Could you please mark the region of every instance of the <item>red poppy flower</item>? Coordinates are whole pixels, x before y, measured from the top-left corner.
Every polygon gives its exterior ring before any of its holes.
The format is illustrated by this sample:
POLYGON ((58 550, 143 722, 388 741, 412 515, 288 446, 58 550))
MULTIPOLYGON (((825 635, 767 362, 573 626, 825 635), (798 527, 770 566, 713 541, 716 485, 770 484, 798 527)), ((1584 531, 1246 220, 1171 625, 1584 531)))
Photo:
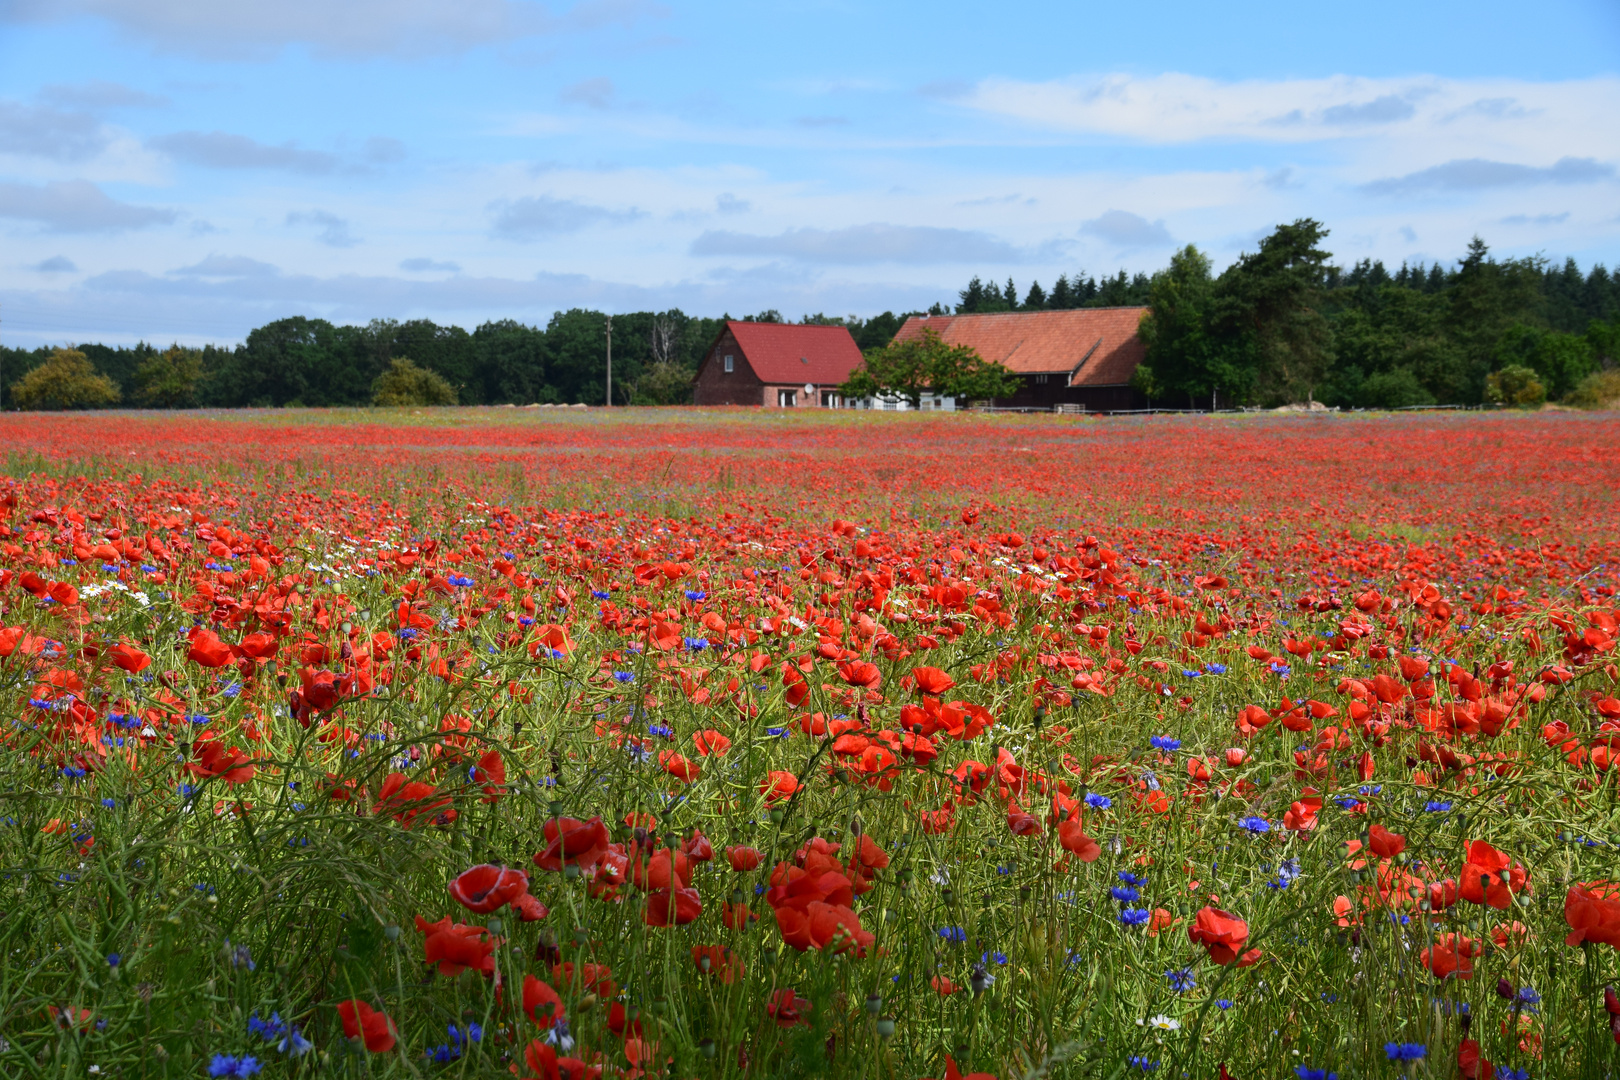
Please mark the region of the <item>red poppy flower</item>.
POLYGON ((693 962, 701 973, 718 977, 722 983, 729 985, 743 976, 745 968, 741 961, 729 947, 717 945, 695 946, 691 951, 693 962))
POLYGON ((232 659, 231 649, 211 630, 199 629, 192 632, 191 643, 188 653, 188 659, 204 667, 217 668, 224 666, 232 659))
POLYGON ((111 647, 107 652, 108 658, 118 667, 130 673, 138 673, 150 665, 151 657, 135 646, 121 642, 111 647))
POLYGON ((765 780, 761 781, 760 790, 767 800, 773 802, 791 797, 798 790, 799 782, 793 773, 778 770, 769 772, 765 780))
POLYGON ((1620 949, 1620 884, 1602 880, 1571 885, 1566 895, 1564 914, 1571 931, 1565 940, 1567 946, 1576 946, 1587 940, 1604 944, 1620 949))
POLYGON ((454 899, 475 914, 488 914, 509 903, 513 903, 528 890, 528 877, 520 870, 493 864, 482 864, 464 871, 449 883, 449 891, 454 899))
POLYGON ((548 842, 546 848, 534 856, 533 862, 542 869, 560 873, 565 864, 575 864, 586 870, 593 868, 605 856, 610 840, 609 831, 599 816, 586 821, 570 818, 548 818, 544 824, 544 834, 548 842))
POLYGON ((942 1080, 998 1080, 994 1073, 976 1072, 968 1074, 961 1073, 953 1057, 947 1054, 945 1075, 942 1080))
POLYGON ((1260 958, 1259 950, 1242 951, 1249 933, 1246 921, 1219 909, 1206 906, 1197 912, 1194 923, 1187 929, 1190 940, 1205 947, 1212 961, 1223 966, 1236 963, 1240 967, 1250 966, 1260 958))
POLYGON ((494 942, 486 937, 486 927, 454 923, 449 915, 435 923, 429 923, 420 916, 415 916, 416 927, 424 936, 424 962, 438 965, 439 974, 453 977, 469 967, 487 976, 494 975, 494 942))
POLYGON ((530 974, 524 977, 522 993, 522 1009, 535 1023, 543 1028, 550 1028, 566 1018, 566 1009, 558 992, 550 985, 530 974))
POLYGON ((1509 906, 1515 893, 1528 892, 1528 873, 1523 866, 1513 861, 1510 856, 1482 841, 1474 841, 1468 845, 1466 863, 1458 878, 1460 897, 1467 902, 1505 909, 1509 906))
POLYGON ((874 664, 863 661, 846 662, 839 665, 839 673, 844 682, 852 686, 874 689, 881 684, 881 670, 874 664))
POLYGON ((498 750, 491 750, 481 757, 473 771, 472 780, 481 787, 485 795, 480 801, 487 803, 495 803, 504 791, 506 778, 506 771, 503 757, 498 750))
POLYGON ((1100 845, 1083 831, 1080 819, 1076 816, 1065 820, 1058 825, 1057 832, 1060 845, 1066 850, 1072 853, 1082 862, 1092 862, 1099 858, 1101 853, 1100 845))
POLYGON ((937 697, 947 692, 956 686, 955 680, 942 669, 926 666, 920 666, 913 669, 911 673, 919 692, 937 697))
POLYGON ((1484 951, 1480 943, 1457 932, 1448 932, 1437 936, 1433 945, 1421 951, 1421 963, 1438 979, 1455 978, 1461 980, 1471 980, 1474 970, 1472 959, 1484 951))
POLYGON ((726 850, 727 859, 733 871, 740 872, 748 872, 757 869, 761 864, 763 857, 761 852, 750 846, 728 846, 726 850))
POLYGON ((644 921, 648 926, 665 927, 690 923, 701 915, 702 907, 700 895, 696 889, 666 886, 662 888, 656 888, 648 892, 644 912, 644 921))
POLYGON ((1391 859, 1404 850, 1406 845, 1406 839, 1403 835, 1391 832, 1379 824, 1373 824, 1369 830, 1368 848, 1380 858, 1391 859))
POLYGON ((365 1049, 373 1053, 386 1053, 396 1045, 396 1032, 393 1024, 387 1015, 358 999, 340 1001, 337 1006, 345 1036, 350 1039, 363 1038, 365 1049))
POLYGON ((695 734, 693 738, 695 749, 700 756, 724 756, 730 749, 732 742, 728 737, 713 729, 705 729, 695 734))
POLYGON ((789 1028, 802 1023, 808 1025, 807 1015, 813 1010, 813 1004, 809 999, 801 997, 792 988, 782 988, 773 993, 766 1007, 767 1014, 774 1019, 777 1025, 782 1028, 789 1028))

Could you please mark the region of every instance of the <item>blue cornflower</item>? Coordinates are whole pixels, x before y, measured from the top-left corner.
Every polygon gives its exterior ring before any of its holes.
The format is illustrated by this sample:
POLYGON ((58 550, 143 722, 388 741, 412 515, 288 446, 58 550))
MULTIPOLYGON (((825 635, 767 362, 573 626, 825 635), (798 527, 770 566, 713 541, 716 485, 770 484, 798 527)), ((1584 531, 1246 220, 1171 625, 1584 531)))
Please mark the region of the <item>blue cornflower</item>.
POLYGON ((1498 1080, 1530 1080, 1530 1075, 1527 1069, 1515 1069, 1511 1067, 1498 1067, 1496 1073, 1498 1080))
POLYGON ((1388 1061, 1416 1061, 1424 1059, 1427 1053, 1427 1048, 1425 1044, 1413 1043, 1403 1043, 1389 1042, 1384 1047, 1388 1061))
POLYGON ((1327 1004, 1335 1004, 1339 999, 1336 993, 1324 991, 1320 995, 1321 1000, 1327 1004))
POLYGON ((1182 744, 1180 740, 1167 736, 1153 736, 1150 741, 1151 745, 1156 749, 1167 752, 1172 752, 1178 750, 1182 744))
POLYGON ((1358 789, 1358 793, 1364 797, 1370 797, 1380 795, 1383 784, 1375 785, 1363 786, 1358 789))
POLYGON ((1094 792, 1092 793, 1087 793, 1084 800, 1087 805, 1096 809, 1106 809, 1111 807, 1113 801, 1108 797, 1094 792))
POLYGON ((121 962, 121 956, 117 953, 111 953, 106 956, 106 961, 110 968, 117 968, 121 962))
POLYGON ((614 680, 620 683, 628 683, 633 681, 635 677, 635 673, 630 671, 614 671, 613 676, 614 680))
POLYGON ((951 926, 953 927, 942 927, 937 930, 938 936, 948 941, 955 943, 960 943, 966 941, 966 934, 964 928, 951 926))
POLYGON ((1263 818, 1251 815, 1240 820, 1238 824, 1244 829, 1255 834, 1263 834, 1269 832, 1271 828, 1270 823, 1263 818))
POLYGON ((766 729, 765 733, 767 737, 784 737, 788 735, 788 729, 783 727, 772 727, 766 729))
POLYGON ((1114 900, 1124 903, 1128 903, 1136 901, 1139 897, 1140 893, 1136 888, 1127 886, 1116 886, 1109 891, 1114 900))
POLYGON ((1205 673, 1213 675, 1224 675, 1228 670, 1226 665, 1217 663, 1208 663, 1205 667, 1205 673))
POLYGON ((1147 924, 1152 914, 1145 908, 1123 908, 1119 915, 1119 919, 1125 926, 1139 926, 1147 924))
POLYGON ((1181 673, 1184 677, 1191 678, 1197 678, 1203 676, 1203 671, 1199 670, 1183 669, 1181 673))
POLYGON ((447 576, 448 582, 455 587, 464 588, 472 587, 475 583, 472 578, 460 575, 451 574, 447 576))
POLYGON ((1145 884, 1147 879, 1143 876, 1139 876, 1129 871, 1119 871, 1117 874, 1118 880, 1128 885, 1139 886, 1145 884))
POLYGON ((1133 1055, 1128 1058, 1128 1065, 1144 1072, 1149 1072, 1157 1070, 1159 1063, 1157 1059, 1151 1060, 1141 1055, 1133 1055))
POLYGON ((216 1053, 212 1058, 208 1070, 208 1076, 216 1078, 226 1077, 233 1078, 251 1077, 260 1071, 262 1066, 256 1058, 248 1055, 237 1057, 216 1053))
POLYGON ((601 600, 608 600, 611 594, 607 591, 597 590, 593 590, 591 594, 594 599, 601 600))
POLYGON ((1520 988, 1515 998, 1519 1003, 1527 1005, 1535 1005, 1540 1003, 1541 999, 1541 995, 1528 985, 1520 988))
POLYGON ((1337 1074, 1323 1069, 1301 1065, 1295 1067, 1296 1076, 1303 1080, 1337 1080, 1337 1074))
POLYGON ((1354 810, 1360 803, 1356 798, 1348 796, 1339 796, 1334 799, 1335 803, 1342 809, 1346 811, 1354 810))
POLYGON ((400 629, 397 633, 399 638, 403 640, 413 640, 418 636, 418 632, 415 628, 408 627, 400 629))
POLYGON ((1190 967, 1166 970, 1165 974, 1171 988, 1179 993, 1184 993, 1196 987, 1196 980, 1190 967))
POLYGON ((706 638, 696 637, 686 637, 684 640, 685 647, 693 651, 701 651, 709 648, 709 642, 706 638))
POLYGON ((1447 813, 1452 809, 1453 803, 1450 801, 1430 801, 1425 804, 1424 809, 1426 812, 1437 813, 1447 813))
POLYGON ((668 739, 674 737, 674 728, 665 725, 651 724, 648 729, 650 735, 662 737, 668 739))
POLYGON ((699 590, 685 590, 685 596, 688 601, 695 602, 703 601, 706 597, 706 592, 699 590))
POLYGON ((1226 1011, 1233 1007, 1233 1003, 1230 999, 1218 999, 1215 1003, 1216 1007, 1222 1011, 1226 1011))
POLYGON ((988 952, 981 955, 981 963, 988 963, 993 962, 999 965, 1005 965, 1008 961, 1006 954, 999 952, 988 952))
POLYGON ((279 1012, 274 1012, 268 1021, 259 1018, 256 1012, 248 1018, 247 1027, 250 1032, 259 1036, 266 1041, 274 1041, 283 1034, 284 1025, 279 1016, 279 1012))

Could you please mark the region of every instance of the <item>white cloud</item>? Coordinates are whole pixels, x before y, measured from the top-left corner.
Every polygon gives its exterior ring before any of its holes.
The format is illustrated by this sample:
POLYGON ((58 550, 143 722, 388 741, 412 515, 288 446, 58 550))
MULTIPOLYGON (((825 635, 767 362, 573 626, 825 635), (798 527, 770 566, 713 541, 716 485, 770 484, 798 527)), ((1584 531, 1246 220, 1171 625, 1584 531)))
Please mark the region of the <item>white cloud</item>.
POLYGON ((1026 261, 1027 252, 983 232, 948 228, 873 223, 837 229, 799 228, 771 236, 717 230, 705 231, 691 244, 691 254, 705 256, 778 257, 813 263, 852 265, 891 263, 914 264, 960 263, 1016 263, 1026 261))
POLYGON ((591 30, 608 25, 631 25, 666 13, 664 7, 641 0, 585 0, 559 15, 536 3, 514 0, 224 0, 15 0, 0 6, 0 22, 50 22, 89 16, 106 20, 128 34, 167 50, 204 54, 212 58, 221 54, 267 58, 289 45, 304 45, 323 55, 422 55, 456 53, 481 45, 498 44, 548 33, 591 30))
POLYGON ((338 169, 341 160, 334 154, 298 148, 290 142, 277 146, 268 145, 245 136, 218 131, 209 132, 181 131, 149 140, 150 146, 185 164, 210 168, 284 171, 312 175, 330 174, 338 169))
POLYGON ((85 113, 0 99, 0 152, 17 155, 36 156, 60 162, 81 162, 99 155, 112 142, 112 136, 99 120, 85 113))
POLYGON ((534 240, 546 236, 576 232, 595 224, 626 222, 646 215, 637 209, 618 211, 569 199, 560 199, 547 196, 528 196, 510 200, 499 200, 489 206, 492 213, 491 230, 499 238, 523 241, 534 240))
POLYGON ((449 261, 439 261, 424 257, 413 257, 402 260, 398 265, 404 271, 414 273, 428 273, 439 272, 458 273, 461 268, 459 264, 449 261))
POLYGON ((350 233, 348 221, 324 210, 315 209, 307 212, 292 212, 287 215, 286 222, 287 226, 313 226, 319 228, 315 236, 318 241, 331 247, 346 248, 355 246, 361 241, 350 233))
POLYGON ((173 222, 178 216, 174 210, 120 202, 108 196, 95 184, 82 180, 49 182, 41 186, 0 182, 0 216, 39 223, 52 232, 111 232, 173 222))
POLYGON ((1173 245, 1175 241, 1167 230, 1163 219, 1151 222, 1137 214, 1118 210, 1109 210, 1097 218, 1084 222, 1080 229, 1082 234, 1098 238, 1118 249, 1165 247, 1173 245))
POLYGON ((1548 138, 1588 137, 1603 130, 1607 135, 1584 152, 1607 156, 1620 149, 1620 135, 1609 120, 1620 108, 1620 78, 1610 76, 1559 82, 1447 79, 1431 76, 1374 79, 1345 76, 1320 79, 1229 82, 1170 72, 1157 76, 1105 75, 1036 82, 988 78, 952 100, 967 108, 1054 131, 1110 136, 1152 144, 1176 144, 1208 139, 1295 142, 1397 136, 1541 145, 1548 138))
POLYGON ((159 108, 170 104, 170 98, 153 94, 118 83, 99 79, 73 84, 54 84, 43 87, 39 92, 39 97, 48 103, 65 107, 97 111, 119 108, 159 108))
POLYGON ((58 255, 45 259, 33 267, 37 272, 51 274, 77 272, 78 268, 67 256, 58 255))
POLYGON ((1392 196, 1436 192, 1475 192, 1489 189, 1522 187, 1545 184, 1584 184, 1616 178, 1616 167, 1590 158, 1564 157, 1546 168, 1476 158, 1451 161, 1399 177, 1377 180, 1362 185, 1362 190, 1370 194, 1392 196))

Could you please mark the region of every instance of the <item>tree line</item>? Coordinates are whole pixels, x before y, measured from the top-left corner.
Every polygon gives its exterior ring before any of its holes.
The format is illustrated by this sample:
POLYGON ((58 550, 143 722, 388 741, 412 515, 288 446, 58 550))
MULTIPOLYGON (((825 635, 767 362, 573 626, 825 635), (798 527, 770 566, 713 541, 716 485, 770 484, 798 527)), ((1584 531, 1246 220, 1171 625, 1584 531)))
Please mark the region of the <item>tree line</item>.
MULTIPOLYGON (((956 297, 955 314, 1146 305, 1141 332, 1148 350, 1135 382, 1157 404, 1200 408, 1319 401, 1331 406, 1384 408, 1568 396, 1620 357, 1620 277, 1600 264, 1583 273, 1572 258, 1559 265, 1538 257, 1497 260, 1477 237, 1455 265, 1402 265, 1394 272, 1368 259, 1343 269, 1322 245, 1329 232, 1315 220, 1303 219, 1278 228, 1217 275, 1207 254, 1189 244, 1155 274, 1061 275, 1050 289, 972 278, 956 297)), ((70 360, 57 382, 80 388, 79 407, 117 404, 149 408, 353 406, 418 397, 424 405, 449 400, 463 405, 603 403, 605 375, 605 312, 577 308, 556 313, 543 328, 509 320, 486 322, 471 331, 426 320, 376 320, 359 327, 295 315, 254 329, 237 347, 76 346, 84 364, 70 360)), ((695 317, 673 310, 613 315, 613 384, 615 405, 688 404, 697 367, 727 318, 695 317)), ((885 312, 874 317, 803 315, 802 323, 846 325, 865 354, 885 347, 910 315, 953 313, 937 303, 925 312, 885 312)), ((19 384, 61 350, 0 348, 0 408, 39 407, 40 396, 17 398, 19 384)), ((783 323, 782 313, 769 309, 745 319, 783 323)))

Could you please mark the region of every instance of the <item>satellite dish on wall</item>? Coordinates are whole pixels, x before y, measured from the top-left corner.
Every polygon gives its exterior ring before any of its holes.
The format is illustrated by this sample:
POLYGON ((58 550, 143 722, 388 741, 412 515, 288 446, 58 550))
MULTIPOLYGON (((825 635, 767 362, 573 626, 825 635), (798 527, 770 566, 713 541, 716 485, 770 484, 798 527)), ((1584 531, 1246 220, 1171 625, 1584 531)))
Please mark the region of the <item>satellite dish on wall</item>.
POLYGON ((804 391, 807 396, 811 396, 814 394, 815 386, 811 383, 805 383, 804 391))

